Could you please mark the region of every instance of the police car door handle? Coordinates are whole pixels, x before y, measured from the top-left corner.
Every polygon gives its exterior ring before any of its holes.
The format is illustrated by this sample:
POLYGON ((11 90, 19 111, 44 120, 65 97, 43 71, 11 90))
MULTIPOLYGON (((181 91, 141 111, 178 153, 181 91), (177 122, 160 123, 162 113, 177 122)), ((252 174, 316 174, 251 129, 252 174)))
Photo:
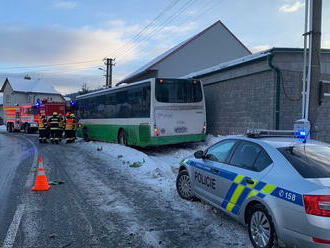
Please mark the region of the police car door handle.
POLYGON ((248 178, 246 178, 245 181, 247 184, 254 184, 254 181, 252 179, 248 178))
POLYGON ((219 173, 219 170, 215 168, 211 168, 211 171, 214 173, 219 173))

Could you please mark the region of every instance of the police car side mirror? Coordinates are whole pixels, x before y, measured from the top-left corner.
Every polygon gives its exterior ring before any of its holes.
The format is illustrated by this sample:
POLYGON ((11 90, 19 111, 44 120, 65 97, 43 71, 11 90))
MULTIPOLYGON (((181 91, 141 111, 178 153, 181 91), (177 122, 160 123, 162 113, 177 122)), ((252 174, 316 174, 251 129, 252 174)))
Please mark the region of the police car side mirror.
POLYGON ((204 156, 204 152, 202 150, 198 150, 200 151, 196 151, 194 154, 194 157, 198 159, 202 159, 204 156))

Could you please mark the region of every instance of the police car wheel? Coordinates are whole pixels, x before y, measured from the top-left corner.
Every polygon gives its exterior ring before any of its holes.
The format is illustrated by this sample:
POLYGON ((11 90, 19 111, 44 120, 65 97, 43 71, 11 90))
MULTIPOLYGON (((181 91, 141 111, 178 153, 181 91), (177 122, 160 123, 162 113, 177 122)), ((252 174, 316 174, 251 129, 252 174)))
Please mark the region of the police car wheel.
POLYGON ((181 198, 182 198, 186 200, 190 200, 190 201, 194 200, 194 195, 192 190, 190 178, 188 173, 185 169, 178 174, 178 176, 176 182, 177 191, 181 198))
POLYGON ((260 204, 256 204, 250 211, 250 214, 248 220, 248 226, 249 236, 252 243, 255 248, 272 248, 277 247, 276 236, 274 225, 271 217, 264 206, 260 204))

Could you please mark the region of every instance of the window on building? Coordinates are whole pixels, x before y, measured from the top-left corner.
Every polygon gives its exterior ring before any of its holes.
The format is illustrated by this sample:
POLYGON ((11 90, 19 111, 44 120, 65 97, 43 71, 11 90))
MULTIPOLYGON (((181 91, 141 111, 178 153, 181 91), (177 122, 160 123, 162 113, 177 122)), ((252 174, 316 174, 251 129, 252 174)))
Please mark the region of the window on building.
POLYGON ((10 95, 6 95, 6 103, 10 103, 11 101, 11 96, 10 95))

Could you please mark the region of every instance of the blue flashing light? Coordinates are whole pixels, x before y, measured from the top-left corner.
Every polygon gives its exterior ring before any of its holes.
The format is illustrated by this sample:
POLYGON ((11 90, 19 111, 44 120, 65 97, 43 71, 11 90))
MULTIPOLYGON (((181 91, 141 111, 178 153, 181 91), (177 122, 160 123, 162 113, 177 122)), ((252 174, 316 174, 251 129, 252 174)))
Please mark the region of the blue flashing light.
POLYGON ((39 108, 40 108, 41 104, 41 101, 38 99, 35 104, 36 107, 39 108))
POLYGON ((71 100, 70 104, 71 102, 71 106, 75 106, 76 104, 76 102, 71 100))
POLYGON ((307 138, 309 134, 309 132, 308 131, 303 129, 300 129, 295 132, 296 138, 300 141, 304 142, 305 143, 307 138))

